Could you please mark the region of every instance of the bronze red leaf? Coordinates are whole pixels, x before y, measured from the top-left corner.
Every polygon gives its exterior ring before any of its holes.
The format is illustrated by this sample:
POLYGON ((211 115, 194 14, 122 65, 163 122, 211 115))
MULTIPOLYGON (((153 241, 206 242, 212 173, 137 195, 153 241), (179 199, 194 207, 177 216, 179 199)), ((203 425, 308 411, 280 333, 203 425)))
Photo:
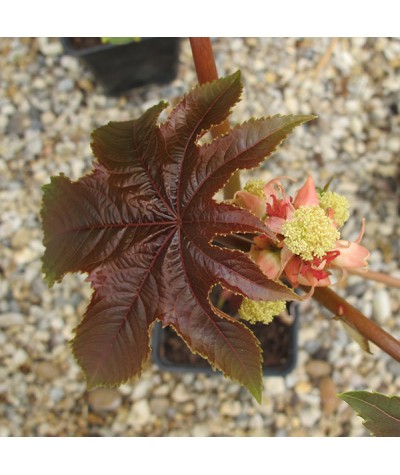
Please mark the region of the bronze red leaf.
POLYGON ((278 116, 249 121, 207 145, 199 146, 198 139, 211 127, 225 120, 242 92, 240 73, 236 74, 195 88, 174 108, 165 122, 158 125, 159 115, 168 105, 163 102, 149 109, 137 120, 110 123, 93 132, 92 148, 97 160, 92 173, 74 182, 63 176, 54 177, 44 188, 42 212, 45 250, 43 269, 49 284, 60 281, 67 272, 87 272, 93 289, 92 299, 72 343, 72 350, 87 377, 88 386, 116 386, 140 373, 149 354, 151 325, 156 319, 173 327, 193 351, 208 359, 212 365, 243 385, 260 401, 261 395, 261 357, 258 342, 252 333, 238 321, 213 307, 209 299, 210 289, 217 284, 255 300, 291 300, 297 296, 283 285, 269 280, 243 252, 214 245, 214 237, 234 233, 269 233, 264 224, 249 212, 227 203, 218 203, 213 197, 236 170, 257 167, 295 127, 313 117, 309 116, 278 116))

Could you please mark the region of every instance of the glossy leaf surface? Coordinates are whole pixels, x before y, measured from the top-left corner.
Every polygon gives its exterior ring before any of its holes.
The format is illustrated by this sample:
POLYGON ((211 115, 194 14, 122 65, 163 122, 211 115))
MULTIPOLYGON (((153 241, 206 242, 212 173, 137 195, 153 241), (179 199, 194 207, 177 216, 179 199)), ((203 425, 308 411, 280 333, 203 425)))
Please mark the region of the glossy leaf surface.
POLYGON ((63 176, 54 177, 44 188, 42 215, 46 250, 42 267, 49 284, 59 281, 66 272, 87 272, 94 292, 81 324, 77 327, 72 349, 86 375, 89 388, 100 385, 115 386, 139 374, 149 354, 149 331, 156 318, 173 327, 193 351, 208 359, 212 365, 243 385, 260 401, 261 395, 261 359, 258 341, 244 325, 213 307, 208 298, 211 287, 219 283, 227 289, 255 300, 297 299, 296 295, 284 286, 269 280, 244 253, 213 245, 214 236, 237 232, 269 233, 264 224, 247 211, 226 203, 217 203, 212 197, 228 180, 234 170, 258 166, 296 126, 312 118, 312 116, 278 116, 251 121, 236 127, 228 134, 200 147, 196 142, 211 126, 224 121, 241 94, 240 74, 236 74, 193 89, 172 111, 165 123, 158 125, 159 114, 168 106, 163 102, 151 108, 137 120, 110 123, 93 132, 92 150, 97 159, 92 173, 74 182, 63 176))
POLYGON ((363 391, 351 391, 345 393, 339 394, 339 397, 349 404, 356 413, 364 419, 364 424, 372 435, 379 436, 400 437, 400 397, 396 396, 389 396, 379 393, 363 391))

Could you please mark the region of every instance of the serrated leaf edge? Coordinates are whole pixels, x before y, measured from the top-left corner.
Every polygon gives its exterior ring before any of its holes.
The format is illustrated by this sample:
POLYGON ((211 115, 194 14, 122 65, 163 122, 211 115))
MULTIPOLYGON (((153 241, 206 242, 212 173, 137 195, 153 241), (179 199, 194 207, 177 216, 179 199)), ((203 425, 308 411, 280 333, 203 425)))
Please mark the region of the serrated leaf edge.
MULTIPOLYGON (((188 98, 188 96, 198 89, 202 88, 204 86, 210 85, 212 84, 228 78, 232 78, 236 79, 236 75, 238 78, 240 89, 240 93, 236 101, 232 105, 229 109, 225 119, 220 122, 213 123, 207 129, 202 129, 197 135, 194 141, 195 147, 201 148, 205 145, 199 145, 198 142, 202 136, 203 136, 212 129, 224 123, 231 114, 236 105, 240 103, 242 99, 243 93, 243 84, 241 80, 241 72, 242 71, 238 70, 230 75, 200 84, 195 85, 187 92, 182 96, 178 102, 174 105, 173 110, 179 106, 183 102, 188 98)), ((213 138, 212 142, 217 139, 226 135, 227 134, 222 134, 217 137, 213 138)))
POLYGON ((400 397, 395 395, 386 395, 386 394, 374 391, 371 392, 367 391, 347 391, 349 392, 339 393, 336 395, 345 402, 354 410, 355 414, 363 420, 363 425, 369 430, 372 435, 375 435, 374 431, 367 426, 368 423, 373 422, 373 419, 367 418, 367 419, 350 404, 346 399, 361 401, 365 404, 376 409, 389 418, 394 418, 392 416, 377 406, 372 404, 369 402, 355 397, 351 394, 360 393, 370 395, 377 395, 382 396, 388 399, 396 398, 400 400, 400 397))
MULTIPOLYGON (((95 383, 91 384, 87 373, 85 369, 84 369, 75 353, 73 345, 74 339, 68 340, 68 345, 74 361, 81 370, 83 375, 84 375, 87 392, 97 388, 117 388, 123 384, 130 382, 136 381, 140 378, 145 367, 149 360, 151 352, 151 335, 153 327, 156 321, 156 318, 148 327, 147 333, 148 333, 149 344, 147 348, 146 356, 143 360, 141 367, 138 372, 131 376, 122 379, 117 382, 113 383, 95 383)), ((78 326, 77 326, 72 330, 75 334, 78 326)))
POLYGON ((226 373, 222 368, 216 367, 214 363, 212 363, 207 355, 199 351, 193 349, 183 336, 173 324, 169 323, 165 324, 161 319, 159 320, 162 324, 163 328, 170 326, 185 343, 193 354, 198 355, 208 362, 213 370, 214 371, 218 370, 227 378, 232 381, 236 382, 250 392, 260 405, 261 404, 262 392, 262 353, 260 343, 252 331, 240 321, 215 308, 210 299, 210 294, 213 287, 219 284, 214 284, 210 289, 207 299, 214 314, 218 317, 238 324, 246 331, 250 333, 254 343, 259 352, 260 380, 260 386, 256 388, 257 392, 253 391, 242 382, 233 376, 226 373))
MULTIPOLYGON (((276 114, 272 116, 264 116, 260 118, 251 118, 243 122, 236 125, 224 134, 221 135, 215 138, 209 143, 200 146, 198 147, 204 149, 209 147, 216 142, 227 136, 235 130, 242 127, 244 125, 251 123, 263 121, 270 119, 284 117, 294 117, 298 116, 309 117, 309 119, 306 119, 293 126, 290 132, 265 156, 260 164, 253 167, 240 167, 235 170, 246 170, 250 171, 258 169, 262 163, 272 155, 282 144, 288 137, 291 132, 297 127, 309 121, 319 118, 315 115, 290 114, 288 115, 276 114)), ((217 192, 223 189, 227 183, 228 183, 235 171, 233 171, 226 181, 222 185, 217 192)))

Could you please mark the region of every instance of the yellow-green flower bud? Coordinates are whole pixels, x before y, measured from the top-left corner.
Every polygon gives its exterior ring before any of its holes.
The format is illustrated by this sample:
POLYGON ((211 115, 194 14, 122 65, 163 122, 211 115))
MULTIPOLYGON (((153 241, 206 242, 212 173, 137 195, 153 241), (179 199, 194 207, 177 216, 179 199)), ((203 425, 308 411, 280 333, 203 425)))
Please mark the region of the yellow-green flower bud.
POLYGON ((242 319, 247 321, 251 323, 255 323, 260 322, 266 324, 270 323, 273 320, 274 316, 278 315, 285 310, 286 306, 286 301, 256 301, 244 298, 241 305, 239 309, 239 314, 242 319))
POLYGON ((348 219, 350 214, 349 211, 350 204, 346 197, 343 196, 331 191, 328 191, 321 193, 319 201, 321 207, 326 211, 329 209, 332 209, 334 214, 333 218, 338 227, 341 227, 348 219))
POLYGON ((305 260, 311 260, 316 257, 322 257, 333 248, 335 241, 340 238, 340 234, 335 227, 332 220, 328 217, 323 209, 316 205, 314 206, 301 206, 295 211, 291 220, 284 223, 282 227, 282 232, 285 237, 285 243, 290 250, 305 260))
POLYGON ((249 180, 244 187, 244 190, 256 196, 263 198, 265 198, 264 192, 264 188, 266 183, 264 180, 259 179, 255 179, 253 180, 249 180))

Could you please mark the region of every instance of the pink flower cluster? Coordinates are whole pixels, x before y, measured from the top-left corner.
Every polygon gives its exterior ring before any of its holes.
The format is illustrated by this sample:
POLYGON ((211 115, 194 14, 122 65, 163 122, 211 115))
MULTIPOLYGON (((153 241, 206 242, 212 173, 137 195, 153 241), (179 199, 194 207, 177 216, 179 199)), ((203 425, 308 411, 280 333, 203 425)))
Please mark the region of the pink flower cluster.
MULTIPOLYGON (((298 190, 294 197, 288 196, 280 180, 287 177, 281 177, 264 184, 262 192, 254 193, 244 190, 235 193, 234 203, 244 207, 263 220, 275 237, 275 241, 266 235, 256 236, 250 252, 251 257, 270 279, 286 278, 294 288, 300 285, 315 287, 327 286, 331 284, 331 270, 338 269, 344 273, 348 270, 366 270, 369 251, 360 244, 365 228, 364 221, 358 239, 353 242, 341 239, 339 229, 343 222, 335 217, 339 215, 339 211, 322 204, 321 193, 318 193, 312 178, 308 177, 305 184, 298 190)), ((339 195, 329 192, 333 195, 348 202, 339 195)))

